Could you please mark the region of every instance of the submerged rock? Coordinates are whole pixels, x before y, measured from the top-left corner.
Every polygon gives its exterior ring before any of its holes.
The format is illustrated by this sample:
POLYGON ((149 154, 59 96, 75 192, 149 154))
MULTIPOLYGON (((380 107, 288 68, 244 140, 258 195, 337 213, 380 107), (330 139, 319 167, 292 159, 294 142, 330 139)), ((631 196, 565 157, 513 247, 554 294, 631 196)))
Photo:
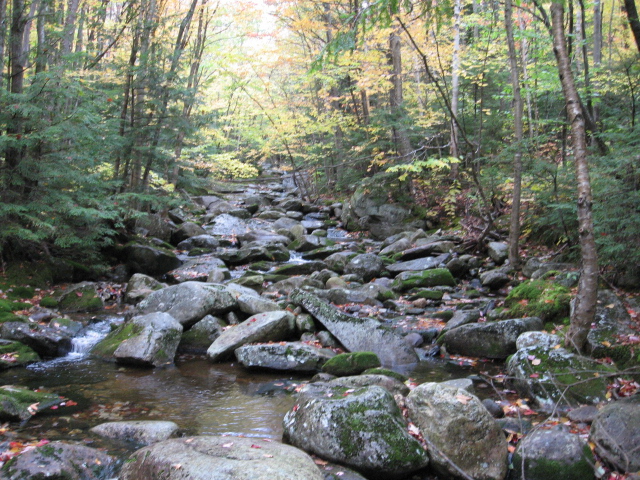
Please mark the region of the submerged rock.
POLYGON ((258 480, 323 480, 323 476, 310 456, 294 447, 264 440, 236 437, 200 436, 168 440, 144 448, 133 453, 120 472, 120 480, 230 480, 243 479, 258 480))
POLYGON ((295 446, 326 459, 346 465, 365 474, 369 478, 390 479, 401 478, 428 465, 427 452, 418 441, 408 434, 406 423, 392 395, 384 389, 377 386, 349 389, 321 384, 309 384, 300 391, 296 406, 286 414, 283 422, 285 438, 295 446))

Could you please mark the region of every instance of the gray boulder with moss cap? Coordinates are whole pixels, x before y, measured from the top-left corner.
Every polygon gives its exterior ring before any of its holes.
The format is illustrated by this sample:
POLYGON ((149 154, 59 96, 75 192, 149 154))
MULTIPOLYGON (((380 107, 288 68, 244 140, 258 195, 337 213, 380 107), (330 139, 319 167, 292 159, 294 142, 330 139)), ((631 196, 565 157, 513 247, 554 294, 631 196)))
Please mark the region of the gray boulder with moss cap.
POLYGON ((465 390, 436 383, 426 383, 417 387, 407 396, 406 403, 410 417, 428 443, 430 458, 435 469, 444 475, 458 477, 457 467, 476 480, 503 480, 507 472, 507 444, 502 431, 479 399, 465 390))
POLYGON ((119 479, 124 480, 236 480, 242 479, 261 480, 323 480, 323 476, 311 457, 294 447, 261 439, 253 438, 206 436, 200 436, 167 440, 141 449, 132 454, 121 470, 119 479))
POLYGON ((328 331, 340 341, 345 348, 353 352, 358 351, 369 351, 377 354, 382 365, 387 366, 406 365, 418 362, 418 357, 415 351, 404 340, 401 336, 383 326, 380 322, 372 318, 360 318, 347 315, 309 292, 298 289, 290 293, 290 301, 303 307, 321 323, 326 327, 328 331))
POLYGON ((118 363, 149 367, 157 367, 172 363, 181 337, 183 328, 171 315, 159 312, 133 318, 130 322, 138 332, 123 341, 116 349, 113 355, 118 363))
POLYGON ((296 405, 284 416, 284 437, 293 445, 328 460, 344 464, 364 474, 369 478, 390 479, 401 478, 428 465, 427 452, 418 441, 408 433, 407 425, 392 395, 383 388, 376 386, 349 389, 322 384, 309 384, 300 391, 296 405))

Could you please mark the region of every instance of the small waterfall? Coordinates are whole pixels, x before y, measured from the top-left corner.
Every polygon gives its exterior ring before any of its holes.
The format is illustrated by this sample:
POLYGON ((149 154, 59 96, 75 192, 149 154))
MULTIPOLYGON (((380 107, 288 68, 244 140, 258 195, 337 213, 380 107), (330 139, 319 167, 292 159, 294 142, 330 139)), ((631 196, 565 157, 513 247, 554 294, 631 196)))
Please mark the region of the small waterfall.
POLYGON ((86 355, 94 345, 95 345, 107 335, 111 330, 111 325, 115 323, 120 323, 123 319, 119 317, 111 317, 109 318, 89 325, 82 330, 79 335, 72 339, 72 348, 68 355, 72 357, 82 357, 86 355))

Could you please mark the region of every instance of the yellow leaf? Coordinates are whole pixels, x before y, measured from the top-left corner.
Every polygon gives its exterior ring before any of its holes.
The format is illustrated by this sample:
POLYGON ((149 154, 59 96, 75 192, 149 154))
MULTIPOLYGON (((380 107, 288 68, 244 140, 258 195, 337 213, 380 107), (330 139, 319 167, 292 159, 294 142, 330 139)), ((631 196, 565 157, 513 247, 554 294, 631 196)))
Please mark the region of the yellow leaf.
POLYGON ((602 341, 601 344, 607 347, 611 347, 611 343, 608 341, 602 341))

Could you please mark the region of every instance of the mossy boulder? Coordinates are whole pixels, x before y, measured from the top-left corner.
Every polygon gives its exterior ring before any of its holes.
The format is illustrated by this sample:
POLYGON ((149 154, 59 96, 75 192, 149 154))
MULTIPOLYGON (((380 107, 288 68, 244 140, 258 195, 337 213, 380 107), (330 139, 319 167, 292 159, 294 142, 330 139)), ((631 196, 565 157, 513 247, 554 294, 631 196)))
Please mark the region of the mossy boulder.
POLYGON ((529 480, 548 480, 552 479, 573 480, 594 480, 594 457, 587 443, 575 434, 560 430, 543 430, 539 429, 527 435, 519 443, 512 461, 514 475, 516 479, 525 478, 529 480))
POLYGON ((8 312, 0 312, 0 324, 4 323, 17 322, 28 322, 28 317, 23 316, 19 315, 15 315, 14 313, 8 312))
POLYGON ((8 313, 28 309, 34 306, 28 303, 12 301, 4 299, 0 299, 0 313, 8 313))
POLYGON ((427 452, 418 441, 408 433, 406 423, 392 395, 386 390, 378 386, 355 388, 334 387, 324 384, 309 384, 300 391, 296 404, 284 417, 284 438, 291 444, 325 459, 346 465, 364 474, 370 479, 390 479, 401 478, 428 465, 427 452))
POLYGON ((344 376, 357 375, 368 369, 376 368, 381 366, 379 357, 374 352, 354 352, 350 353, 345 353, 337 355, 323 365, 322 372, 337 376, 344 376))
POLYGON ((454 286, 455 282, 454 278, 449 270, 445 268, 436 268, 434 269, 419 271, 408 271, 398 274, 392 284, 392 288, 397 291, 406 291, 418 287, 424 287, 428 288, 438 286, 454 286))
POLYGON ((616 372, 614 368, 601 364, 590 358, 574 354, 560 347, 555 348, 542 345, 520 349, 508 360, 507 369, 512 385, 521 397, 529 398, 543 409, 552 410, 559 404, 571 406, 578 404, 596 404, 606 399, 608 377, 616 372))
POLYGON ((160 275, 179 267, 182 263, 171 250, 155 246, 143 245, 133 242, 126 245, 124 250, 127 260, 127 265, 133 273, 142 273, 150 275, 160 275))
POLYGON ((64 401, 64 398, 54 393, 37 392, 24 387, 17 386, 5 385, 0 388, 0 420, 26 420, 37 413, 50 407, 58 405, 64 401))
POLYGON ((30 347, 40 355, 44 357, 53 357, 65 355, 71 350, 71 343, 72 333, 68 330, 64 328, 52 326, 46 326, 33 322, 5 322, 0 325, 0 337, 9 340, 17 341, 30 347))
POLYGON ((40 306, 44 308, 57 308, 59 303, 58 300, 52 297, 48 296, 44 297, 40 300, 40 306))
POLYGON ((510 315, 514 316, 533 316, 541 318, 545 322, 549 321, 556 322, 561 320, 569 315, 571 295, 569 289, 553 282, 548 280, 538 279, 523 282, 512 290, 507 297, 504 304, 510 309, 510 315))
POLYGON ((93 347, 90 352, 92 356, 95 356, 108 361, 116 361, 113 357, 114 352, 120 345, 124 341, 138 334, 143 330, 142 326, 130 322, 126 322, 121 325, 111 332, 102 340, 93 347))
POLYGON ((58 308, 61 312, 69 313, 78 312, 87 312, 98 311, 104 307, 104 303, 101 298, 97 295, 95 283, 87 282, 84 282, 67 287, 59 297, 58 308))
POLYGON ((389 376, 398 380, 403 383, 407 381, 408 377, 400 373, 387 369, 379 367, 374 368, 370 368, 362 372, 362 374, 381 375, 389 376))
POLYGON ((23 286, 18 286, 10 288, 6 291, 7 297, 12 300, 31 299, 35 294, 35 288, 31 287, 23 286))
POLYGON ((210 345, 220 336, 227 324, 218 317, 208 315, 194 325, 187 331, 182 334, 178 347, 178 352, 183 352, 197 354, 205 354, 210 345))
POLYGON ((0 370, 6 369, 14 367, 23 366, 40 361, 39 355, 31 348, 19 342, 0 339, 0 370))

